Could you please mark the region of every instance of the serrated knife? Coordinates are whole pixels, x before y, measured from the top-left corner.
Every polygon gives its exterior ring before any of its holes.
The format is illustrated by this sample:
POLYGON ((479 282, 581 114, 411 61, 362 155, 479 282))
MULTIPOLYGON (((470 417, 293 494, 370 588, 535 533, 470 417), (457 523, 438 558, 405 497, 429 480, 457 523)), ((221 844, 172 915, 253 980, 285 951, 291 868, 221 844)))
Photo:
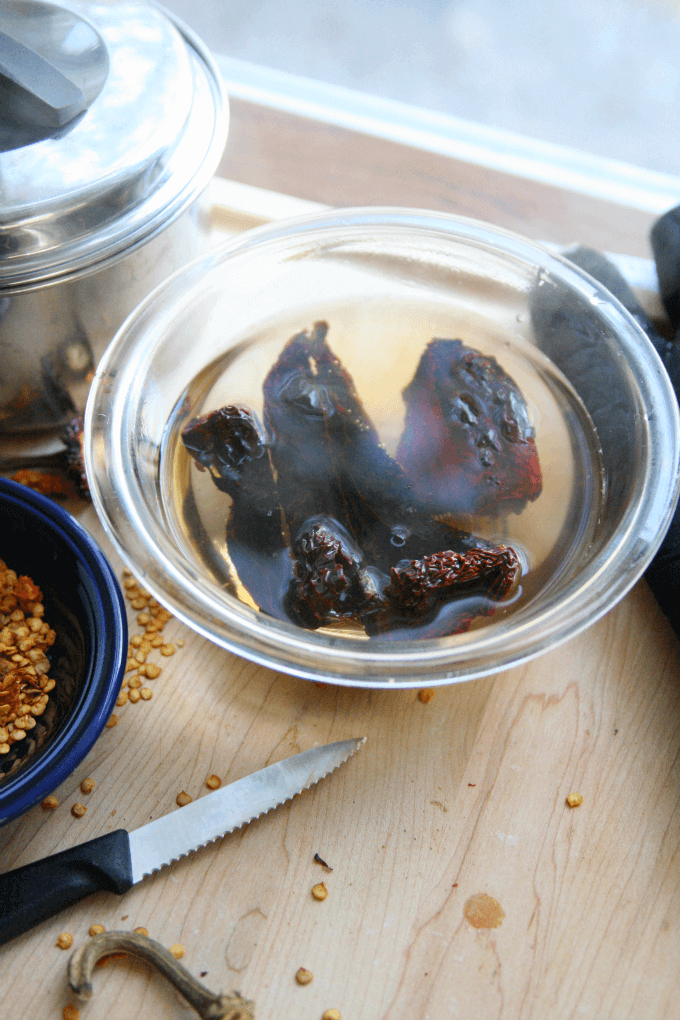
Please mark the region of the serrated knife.
POLYGON ((361 747, 366 738, 355 738, 317 747, 276 763, 224 787, 131 832, 120 829, 0 876, 0 945, 85 897, 100 891, 110 891, 122 894, 154 871, 250 822, 312 786, 346 761, 361 747))

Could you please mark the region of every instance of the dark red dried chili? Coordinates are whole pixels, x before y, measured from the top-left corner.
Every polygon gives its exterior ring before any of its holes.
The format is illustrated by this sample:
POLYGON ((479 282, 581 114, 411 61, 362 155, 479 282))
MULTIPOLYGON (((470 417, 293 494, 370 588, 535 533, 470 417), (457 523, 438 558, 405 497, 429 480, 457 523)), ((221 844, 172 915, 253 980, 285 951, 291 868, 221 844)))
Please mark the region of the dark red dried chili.
POLYGON ((494 359, 467 347, 459 340, 434 339, 422 355, 413 379, 404 391, 407 410, 404 432, 397 453, 397 458, 419 498, 440 512, 490 515, 520 511, 528 501, 535 500, 542 490, 541 474, 533 431, 524 397, 514 381, 494 359))

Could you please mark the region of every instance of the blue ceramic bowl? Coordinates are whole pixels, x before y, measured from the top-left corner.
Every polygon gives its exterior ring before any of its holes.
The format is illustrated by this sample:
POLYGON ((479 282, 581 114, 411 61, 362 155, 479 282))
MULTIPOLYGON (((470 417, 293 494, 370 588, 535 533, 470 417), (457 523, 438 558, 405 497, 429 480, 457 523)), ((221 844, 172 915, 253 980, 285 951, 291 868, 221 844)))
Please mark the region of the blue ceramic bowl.
POLYGON ((57 683, 50 697, 50 706, 24 740, 13 745, 10 754, 0 757, 0 826, 17 816, 52 792, 82 761, 102 731, 112 711, 123 678, 127 649, 127 621, 123 598, 113 570, 96 543, 75 519, 51 500, 9 480, 0 477, 0 557, 19 574, 29 575, 42 590, 45 618, 58 635, 50 654, 51 666, 49 674, 57 683))

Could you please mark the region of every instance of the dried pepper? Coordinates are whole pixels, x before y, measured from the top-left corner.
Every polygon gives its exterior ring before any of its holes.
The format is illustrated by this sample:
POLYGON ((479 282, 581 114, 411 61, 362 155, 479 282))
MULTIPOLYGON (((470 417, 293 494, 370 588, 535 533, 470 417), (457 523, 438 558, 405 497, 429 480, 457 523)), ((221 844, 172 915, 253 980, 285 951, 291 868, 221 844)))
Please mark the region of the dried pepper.
POLYGON ((443 512, 498 516, 502 513, 519 512, 540 494, 542 485, 537 450, 525 400, 516 384, 493 359, 465 346, 460 340, 435 339, 426 348, 413 379, 403 393, 408 408, 404 432, 396 455, 417 495, 443 512))
MULTIPOLYGON (((199 467, 210 471, 216 485, 233 499, 226 530, 229 553, 239 577, 262 610, 310 629, 345 620, 363 625, 369 635, 380 636, 435 618, 443 604, 462 599, 461 612, 447 617, 446 633, 467 629, 473 617, 491 612, 508 593, 519 575, 519 561, 513 551, 484 540, 439 519, 430 501, 422 499, 401 465, 388 455, 367 415, 352 380, 326 342, 328 324, 318 321, 311 331, 300 332, 289 341, 264 381, 264 426, 261 430, 251 411, 230 406, 189 422, 181 439, 199 467)), ((530 443, 513 382, 483 367, 498 389, 502 420, 524 432, 515 442, 530 443)), ((535 498, 536 479, 532 477, 527 496, 525 483, 521 498, 535 498)), ((513 502, 505 491, 501 498, 513 502)))

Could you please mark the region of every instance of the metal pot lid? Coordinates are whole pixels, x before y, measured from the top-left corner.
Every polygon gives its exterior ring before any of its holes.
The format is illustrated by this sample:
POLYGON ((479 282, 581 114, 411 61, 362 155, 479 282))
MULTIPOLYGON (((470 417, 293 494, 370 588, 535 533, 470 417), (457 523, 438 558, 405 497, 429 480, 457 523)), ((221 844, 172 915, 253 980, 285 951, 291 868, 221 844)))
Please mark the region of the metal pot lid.
POLYGON ((227 115, 219 75, 206 49, 188 29, 160 8, 135 0, 60 0, 56 3, 33 0, 2 0, 0 7, 0 290, 34 287, 67 276, 89 272, 139 246, 170 223, 197 197, 215 170, 226 141, 227 115))

